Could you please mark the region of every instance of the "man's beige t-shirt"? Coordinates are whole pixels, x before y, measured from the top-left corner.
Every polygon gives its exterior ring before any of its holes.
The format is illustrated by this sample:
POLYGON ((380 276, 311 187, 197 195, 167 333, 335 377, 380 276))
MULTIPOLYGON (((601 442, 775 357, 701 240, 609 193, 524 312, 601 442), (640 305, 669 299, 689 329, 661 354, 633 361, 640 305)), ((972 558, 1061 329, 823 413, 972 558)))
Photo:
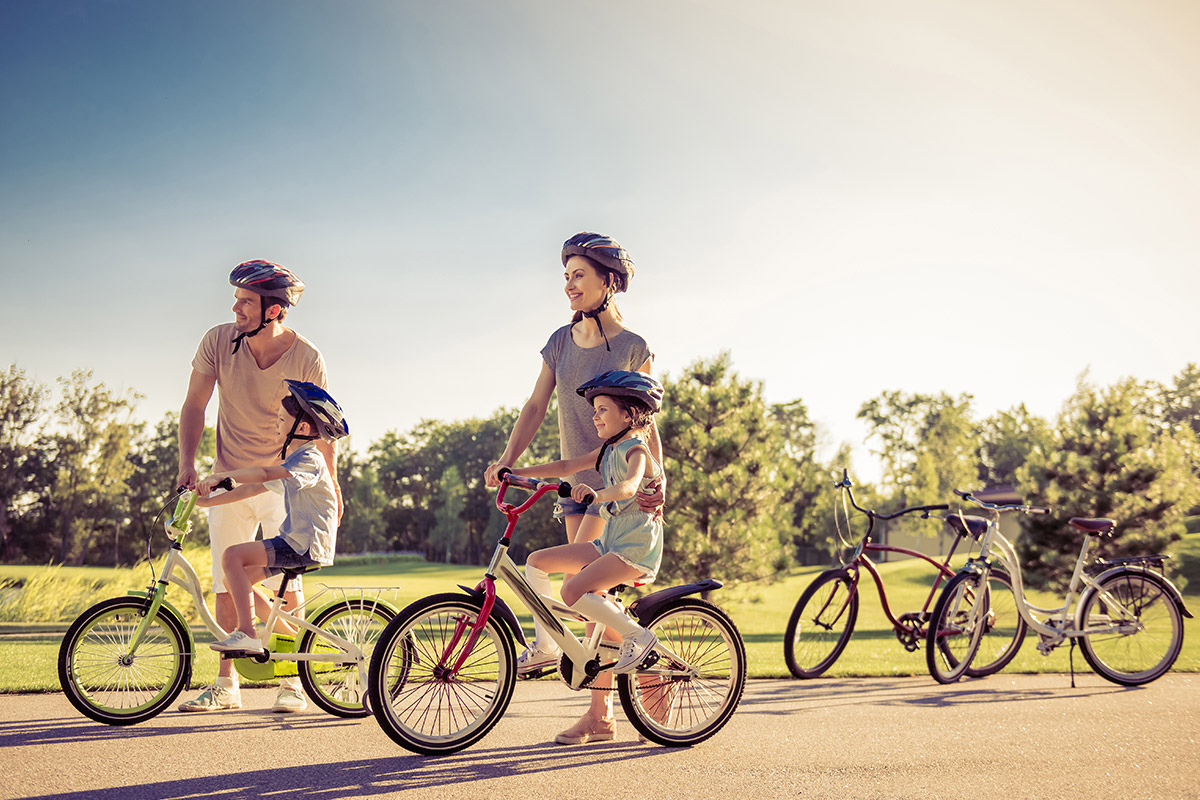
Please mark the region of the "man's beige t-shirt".
POLYGON ((270 367, 261 370, 248 346, 241 347, 236 355, 232 353, 232 341, 238 332, 234 323, 225 323, 212 328, 202 339, 192 363, 193 369, 202 374, 216 377, 219 398, 217 415, 215 472, 281 463, 280 453, 288 431, 277 430, 282 399, 289 393, 283 380, 288 379, 311 382, 324 388, 327 380, 325 365, 320 352, 307 340, 298 334, 292 346, 270 367))

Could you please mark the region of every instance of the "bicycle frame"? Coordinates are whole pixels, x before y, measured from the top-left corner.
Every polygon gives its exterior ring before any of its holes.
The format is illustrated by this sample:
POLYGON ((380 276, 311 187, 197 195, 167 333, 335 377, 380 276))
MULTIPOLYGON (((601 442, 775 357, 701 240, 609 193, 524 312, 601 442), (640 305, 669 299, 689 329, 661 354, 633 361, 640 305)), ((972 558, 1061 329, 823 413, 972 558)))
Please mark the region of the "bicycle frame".
MULTIPOLYGON (((442 660, 449 653, 453 653, 464 636, 468 637, 453 666, 440 661, 439 666, 454 674, 466 663, 497 604, 496 579, 502 580, 515 594, 521 602, 546 628, 550 636, 560 647, 572 667, 569 675, 562 676, 572 689, 582 689, 603 671, 612 669, 616 661, 600 665, 598 657, 603 645, 604 625, 597 624, 585 641, 581 641, 563 623, 564 618, 584 623, 594 622, 562 602, 539 595, 527 582, 522 571, 507 553, 518 518, 548 492, 557 491, 562 494, 567 485, 520 477, 509 473, 504 475, 496 500, 497 507, 507 518, 506 528, 496 547, 483 579, 475 589, 483 595, 483 606, 473 625, 468 628, 464 621, 459 622, 451 639, 443 650, 442 660), (532 496, 520 505, 505 503, 504 497, 510 484, 533 492, 532 496)), ((649 668, 639 670, 639 675, 690 676, 695 670, 674 670, 649 668)), ((686 664, 660 643, 657 649, 672 657, 667 660, 686 664)))

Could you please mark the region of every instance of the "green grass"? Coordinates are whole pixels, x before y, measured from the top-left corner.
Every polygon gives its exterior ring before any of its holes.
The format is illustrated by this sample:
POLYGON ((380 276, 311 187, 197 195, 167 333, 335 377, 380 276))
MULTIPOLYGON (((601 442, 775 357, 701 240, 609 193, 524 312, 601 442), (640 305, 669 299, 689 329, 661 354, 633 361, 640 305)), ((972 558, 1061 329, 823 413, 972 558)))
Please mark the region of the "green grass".
MULTIPOLYGON (((782 649, 783 632, 796 599, 820 568, 807 568, 793 572, 779 582, 719 590, 711 597, 734 619, 745 639, 751 677, 763 678, 788 677, 782 649)), ((458 591, 457 585, 474 586, 482 576, 483 568, 435 564, 412 559, 350 558, 307 578, 306 585, 310 598, 322 583, 339 587, 398 587, 393 600, 401 607, 427 594, 458 591)), ((58 686, 56 667, 59 642, 75 612, 56 621, 0 622, 0 693, 56 690, 58 686)), ((828 675, 832 677, 927 675, 923 649, 908 653, 894 636, 872 584, 867 583, 862 597, 858 623, 850 644, 828 675)), ((58 568, 62 586, 40 583, 41 594, 83 592, 80 596, 48 602, 27 602, 28 608, 65 607, 82 609, 103 598, 124 594, 125 589, 146 586, 149 570, 144 564, 135 570, 58 568), (90 585, 101 578, 100 589, 82 590, 90 585)), ((933 572, 921 561, 908 561, 880 566, 895 613, 921 609, 933 572)), ((1040 656, 1031 637, 1006 672, 1067 672, 1068 648, 1062 647, 1047 657, 1040 656)), ((1185 619, 1185 646, 1173 669, 1177 671, 1200 671, 1200 622, 1185 619)), ((193 626, 200 646, 194 669, 193 684, 211 681, 216 674, 217 657, 204 646, 212 639, 205 629, 193 626)), ((32 583, 48 568, 0 567, 0 582, 10 579, 32 583)), ((532 620, 504 585, 499 591, 518 614, 527 632, 532 631, 532 620)), ((170 597, 190 615, 195 614, 182 591, 173 587, 170 597)), ((1200 536, 1190 536, 1183 549, 1200 557, 1200 536)), ((1200 614, 1200 595, 1193 593, 1184 596, 1190 611, 1200 614)), ((190 558, 197 569, 204 569, 205 553, 190 558)), ((0 600, 0 620, 7 619, 2 610, 15 589, 9 588, 10 596, 0 600)), ((1088 671, 1082 656, 1075 659, 1076 670, 1088 671)), ((1049 596, 1040 596, 1043 605, 1049 604, 1049 596)), ((1200 587, 1198 579, 1189 588, 1200 587)))

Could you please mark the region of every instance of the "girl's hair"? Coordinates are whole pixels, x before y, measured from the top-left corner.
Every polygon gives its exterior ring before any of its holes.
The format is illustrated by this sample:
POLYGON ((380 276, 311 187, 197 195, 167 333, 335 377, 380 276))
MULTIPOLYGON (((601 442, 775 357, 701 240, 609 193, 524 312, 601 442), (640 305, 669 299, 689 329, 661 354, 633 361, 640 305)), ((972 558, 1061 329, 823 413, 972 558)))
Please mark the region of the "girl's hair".
POLYGON ((290 394, 283 398, 282 405, 285 411, 293 417, 309 424, 314 431, 320 430, 315 419, 309 414, 301 408, 295 397, 290 394))
POLYGON ((648 406, 639 400, 630 397, 606 395, 610 398, 631 417, 631 428, 637 429, 649 426, 653 422, 654 413, 648 406))
MULTIPOLYGON (((605 282, 610 289, 618 284, 617 273, 605 267, 587 256, 576 254, 571 258, 580 258, 585 260, 605 282)), ((611 309, 615 318, 619 323, 623 319, 613 299, 615 292, 610 293, 602 307, 606 305, 611 309)), ((581 310, 573 313, 572 324, 579 322, 584 318, 585 312, 581 310)))

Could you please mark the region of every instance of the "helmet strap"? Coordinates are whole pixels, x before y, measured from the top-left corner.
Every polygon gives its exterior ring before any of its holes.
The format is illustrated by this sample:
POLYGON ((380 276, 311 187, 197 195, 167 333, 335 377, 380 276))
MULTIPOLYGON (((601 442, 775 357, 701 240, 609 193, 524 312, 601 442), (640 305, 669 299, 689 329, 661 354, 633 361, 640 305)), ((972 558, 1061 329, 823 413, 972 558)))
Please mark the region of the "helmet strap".
POLYGON ((252 331, 240 333, 232 340, 234 346, 232 354, 236 355, 241 346, 244 339, 255 336, 272 322, 276 321, 278 317, 273 318, 269 320, 266 317, 267 310, 271 305, 278 304, 278 300, 268 303, 267 295, 260 295, 262 320, 260 325, 252 331))
POLYGON ((632 426, 627 426, 626 428, 606 440, 602 446, 597 458, 595 467, 596 471, 600 471, 602 460, 607 449, 612 445, 616 443, 632 429, 632 426))
POLYGON ((600 319, 600 315, 608 308, 613 295, 610 291, 606 295, 604 300, 596 308, 582 312, 585 318, 589 318, 594 320, 605 343, 606 350, 611 352, 611 348, 600 319))
POLYGON ((295 434, 303 415, 296 415, 293 424, 286 438, 279 457, 283 459, 287 457, 287 452, 290 445, 294 440, 310 441, 318 439, 318 436, 295 434))

